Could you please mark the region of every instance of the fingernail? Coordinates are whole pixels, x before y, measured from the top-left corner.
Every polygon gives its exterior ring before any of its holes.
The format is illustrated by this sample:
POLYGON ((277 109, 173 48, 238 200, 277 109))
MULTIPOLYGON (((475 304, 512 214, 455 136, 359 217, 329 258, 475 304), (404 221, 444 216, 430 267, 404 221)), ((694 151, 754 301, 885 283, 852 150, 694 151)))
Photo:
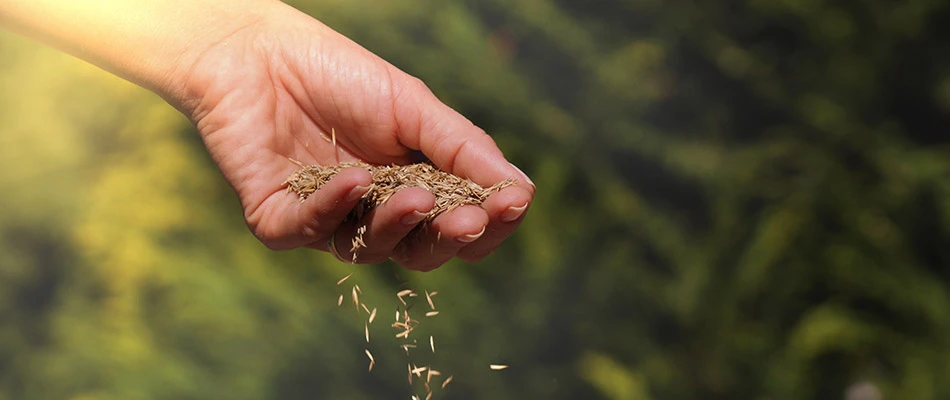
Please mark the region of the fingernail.
POLYGON ((534 188, 536 189, 536 186, 530 178, 518 167, 512 163, 510 163, 511 166, 519 172, 522 176, 525 182, 530 185, 534 188))
POLYGON ((355 201, 361 198, 368 190, 370 186, 356 186, 348 193, 346 197, 346 201, 351 201, 349 202, 355 201))
POLYGON ((401 217, 400 222, 406 225, 415 225, 424 220, 428 213, 424 213, 414 209, 414 211, 405 215, 401 217))
POLYGON ((528 203, 526 203, 522 206, 511 206, 500 215, 500 219, 504 222, 511 222, 516 220, 522 216, 528 206, 528 203))
POLYGON ((473 234, 465 235, 457 237, 456 240, 463 243, 469 243, 473 242, 479 238, 485 233, 487 227, 483 227, 482 230, 477 233, 473 234))

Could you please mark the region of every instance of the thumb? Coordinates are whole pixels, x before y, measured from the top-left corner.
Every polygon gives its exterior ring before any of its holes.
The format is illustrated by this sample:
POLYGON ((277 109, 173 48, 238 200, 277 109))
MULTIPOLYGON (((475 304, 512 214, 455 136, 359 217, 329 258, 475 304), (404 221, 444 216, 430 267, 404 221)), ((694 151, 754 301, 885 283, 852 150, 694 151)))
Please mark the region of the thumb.
POLYGON ((482 186, 487 187, 510 178, 514 179, 533 195, 535 186, 524 173, 507 160, 492 138, 483 130, 437 98, 421 80, 398 71, 399 79, 395 82, 396 90, 394 109, 397 122, 399 141, 406 147, 419 150, 440 169, 472 180, 482 186))

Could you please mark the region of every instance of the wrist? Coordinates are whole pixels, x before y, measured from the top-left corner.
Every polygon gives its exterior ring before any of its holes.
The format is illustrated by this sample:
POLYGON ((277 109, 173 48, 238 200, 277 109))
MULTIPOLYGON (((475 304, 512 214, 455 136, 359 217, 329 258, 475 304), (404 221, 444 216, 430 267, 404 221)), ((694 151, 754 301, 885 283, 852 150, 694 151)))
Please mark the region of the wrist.
POLYGON ((280 1, 258 0, 223 2, 212 0, 197 3, 208 3, 207 7, 172 24, 163 35, 169 39, 163 42, 162 57, 151 57, 152 64, 144 68, 148 73, 140 84, 163 97, 169 103, 190 117, 195 108, 194 103, 200 100, 207 91, 208 80, 195 76, 212 76, 229 72, 227 66, 220 64, 223 60, 216 59, 220 52, 234 50, 227 48, 247 45, 246 37, 254 34, 248 32, 258 29, 272 19, 276 9, 283 5, 280 1))
POLYGON ((145 0, 131 2, 126 0, 100 0, 89 2, 77 2, 73 0, 2 0, 0 4, 0 25, 58 48, 90 63, 155 92, 177 107, 186 99, 188 76, 193 66, 208 49, 225 41, 233 34, 264 19, 280 3, 274 0, 145 0))

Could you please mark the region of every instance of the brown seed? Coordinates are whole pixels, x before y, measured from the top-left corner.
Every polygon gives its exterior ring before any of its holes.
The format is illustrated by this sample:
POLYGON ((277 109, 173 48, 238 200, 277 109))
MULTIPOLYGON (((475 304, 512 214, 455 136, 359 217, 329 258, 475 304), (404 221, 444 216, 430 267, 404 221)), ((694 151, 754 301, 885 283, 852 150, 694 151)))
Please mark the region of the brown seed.
MULTIPOLYGON (((350 162, 327 166, 306 165, 296 162, 301 168, 290 175, 283 183, 303 200, 318 189, 337 173, 347 167, 360 167, 369 170, 373 176, 373 187, 363 197, 360 204, 355 208, 354 216, 359 217, 381 204, 396 191, 406 187, 420 187, 432 193, 436 198, 436 205, 426 218, 430 221, 442 213, 466 204, 480 205, 491 194, 505 187, 515 184, 515 180, 509 179, 487 188, 482 187, 471 181, 437 169, 433 165, 424 163, 395 166, 374 166, 360 162, 350 162)), ((330 142, 334 144, 335 130, 331 130, 330 142)))
POLYGON ((368 369, 368 371, 372 371, 373 368, 375 364, 375 361, 372 355, 368 349, 364 349, 365 353, 369 359, 370 361, 368 369))
POLYGON ((342 278, 337 282, 337 285, 341 285, 343 283, 352 276, 352 273, 349 274, 342 278))
POLYGON ((435 310, 437 308, 435 307, 430 294, 427 290, 425 293, 428 304, 429 305, 431 310, 435 310))
POLYGON ((434 340, 433 336, 430 335, 430 347, 432 352, 434 353, 435 351, 434 344, 434 340))
POLYGON ((355 290, 360 294, 362 294, 361 288, 360 288, 358 284, 354 285, 355 290))
POLYGON ((374 320, 376 315, 377 309, 374 307, 370 313, 368 320, 369 323, 372 323, 374 320))
POLYGON ((410 289, 406 289, 401 291, 396 294, 398 298, 403 305, 407 305, 404 299, 403 298, 404 296, 409 295, 414 292, 410 289))
POLYGON ((370 314, 370 310, 368 308, 365 304, 362 303, 360 304, 364 310, 367 314, 370 314))
POLYGON ((453 380, 454 376, 450 376, 442 383, 441 388, 443 389, 453 380))
POLYGON ((426 395, 425 400, 431 400, 433 394, 430 390, 427 394, 427 397, 426 395))
POLYGON ((426 317, 431 317, 439 314, 439 311, 430 311, 425 314, 426 317))

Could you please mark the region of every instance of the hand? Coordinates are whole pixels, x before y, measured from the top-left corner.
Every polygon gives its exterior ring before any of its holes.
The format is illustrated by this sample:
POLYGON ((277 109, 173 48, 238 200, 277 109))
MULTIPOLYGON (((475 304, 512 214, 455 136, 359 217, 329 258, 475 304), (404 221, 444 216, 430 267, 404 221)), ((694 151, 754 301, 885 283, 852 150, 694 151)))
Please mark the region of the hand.
POLYGON ((350 258, 350 241, 357 226, 366 225, 365 247, 359 250, 356 260, 361 263, 377 263, 389 258, 408 268, 431 271, 455 256, 475 262, 493 251, 521 222, 535 191, 528 177, 506 160, 490 136, 440 101, 420 82, 315 20, 279 2, 261 18, 239 27, 203 50, 180 80, 181 93, 164 94, 194 121, 214 161, 240 197, 250 229, 270 249, 287 249, 304 246, 325 250, 332 235, 343 258, 350 258), (512 177, 519 182, 492 195, 481 207, 464 206, 435 218, 427 232, 410 240, 404 239, 433 206, 434 196, 422 189, 404 189, 354 225, 343 221, 372 181, 368 172, 358 168, 345 169, 303 203, 281 186, 283 180, 298 167, 288 157, 310 164, 328 165, 357 159, 376 164, 410 163, 412 150, 419 150, 441 169, 488 186, 512 177))

